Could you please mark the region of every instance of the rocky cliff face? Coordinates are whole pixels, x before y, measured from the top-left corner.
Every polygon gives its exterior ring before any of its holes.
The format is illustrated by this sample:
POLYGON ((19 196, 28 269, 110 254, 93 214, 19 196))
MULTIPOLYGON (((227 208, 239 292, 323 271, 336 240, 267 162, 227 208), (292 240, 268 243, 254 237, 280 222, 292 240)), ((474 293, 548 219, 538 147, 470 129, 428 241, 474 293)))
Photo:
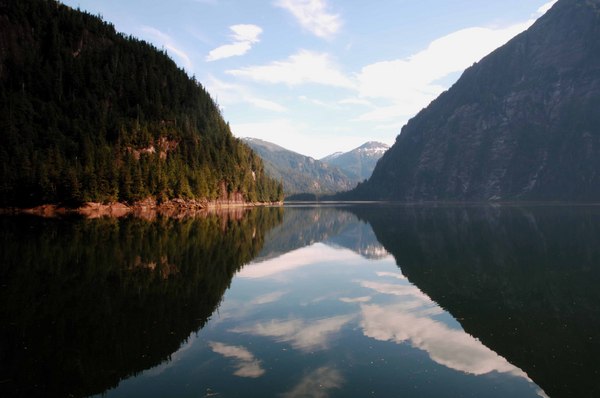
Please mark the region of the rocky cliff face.
POLYGON ((466 70, 457 83, 422 111, 403 128, 395 143, 379 162, 370 180, 351 193, 352 198, 419 200, 600 200, 600 0, 559 0, 549 12, 538 20, 532 27, 466 70))

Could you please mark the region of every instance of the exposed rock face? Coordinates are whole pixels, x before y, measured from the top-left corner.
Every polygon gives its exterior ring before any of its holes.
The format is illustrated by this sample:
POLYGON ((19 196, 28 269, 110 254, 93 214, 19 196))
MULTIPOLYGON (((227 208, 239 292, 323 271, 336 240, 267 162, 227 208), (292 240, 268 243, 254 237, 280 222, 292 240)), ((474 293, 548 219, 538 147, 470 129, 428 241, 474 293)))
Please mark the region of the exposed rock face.
POLYGON ((379 162, 370 180, 349 194, 352 198, 406 200, 600 200, 600 0, 559 0, 549 12, 538 20, 532 27, 466 70, 456 84, 408 122, 392 147, 379 162))

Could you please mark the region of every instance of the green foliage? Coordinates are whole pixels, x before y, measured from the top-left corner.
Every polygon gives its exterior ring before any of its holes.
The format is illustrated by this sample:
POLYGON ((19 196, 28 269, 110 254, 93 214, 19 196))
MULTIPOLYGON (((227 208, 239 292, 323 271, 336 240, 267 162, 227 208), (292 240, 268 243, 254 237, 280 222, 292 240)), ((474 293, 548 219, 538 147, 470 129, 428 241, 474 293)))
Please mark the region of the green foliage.
POLYGON ((265 176, 261 160, 240 141, 233 137, 216 104, 202 86, 178 67, 165 53, 142 41, 115 32, 114 27, 95 16, 75 10, 51 0, 0 1, 0 35, 3 51, 0 56, 0 205, 27 206, 45 203, 77 204, 83 201, 135 201, 151 196, 162 200, 177 197, 204 200, 232 198, 234 194, 241 194, 245 200, 276 201, 282 198, 281 185, 265 176))

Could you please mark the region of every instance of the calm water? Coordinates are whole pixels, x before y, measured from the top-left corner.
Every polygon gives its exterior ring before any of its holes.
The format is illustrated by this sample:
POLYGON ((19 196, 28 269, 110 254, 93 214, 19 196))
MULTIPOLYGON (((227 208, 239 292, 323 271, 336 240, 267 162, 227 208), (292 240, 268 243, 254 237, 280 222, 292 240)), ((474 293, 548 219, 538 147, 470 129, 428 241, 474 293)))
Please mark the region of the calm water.
POLYGON ((570 206, 500 207, 414 207, 387 205, 343 206, 267 208, 187 219, 51 220, 24 217, 0 218, 1 271, 0 310, 0 396, 215 397, 600 397, 600 207, 570 206))

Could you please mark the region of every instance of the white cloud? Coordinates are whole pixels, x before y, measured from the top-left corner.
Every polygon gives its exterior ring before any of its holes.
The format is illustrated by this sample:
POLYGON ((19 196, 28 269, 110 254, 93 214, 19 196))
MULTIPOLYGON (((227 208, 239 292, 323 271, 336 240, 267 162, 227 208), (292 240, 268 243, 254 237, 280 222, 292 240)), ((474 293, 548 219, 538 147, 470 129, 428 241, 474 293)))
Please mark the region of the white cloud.
POLYGON ((301 50, 284 61, 276 61, 267 65, 246 67, 227 71, 226 73, 238 77, 248 78, 255 81, 275 84, 280 83, 295 86, 310 83, 343 88, 354 88, 355 86, 353 82, 339 70, 329 55, 325 53, 318 53, 306 50, 301 50))
POLYGON ((236 370, 233 374, 240 377, 257 378, 261 376, 266 372, 262 369, 261 362, 255 359, 254 355, 244 347, 228 345, 218 342, 208 342, 209 345, 213 351, 225 357, 235 360, 235 365, 236 370))
POLYGON ((419 314, 408 312, 404 307, 395 305, 382 306, 376 305, 362 305, 362 317, 361 326, 366 336, 382 341, 392 341, 397 343, 410 342, 414 347, 426 351, 432 360, 449 368, 471 374, 480 375, 492 372, 508 373, 529 380, 526 374, 464 331, 456 329, 451 329, 442 323, 434 320, 429 317, 427 312, 419 314))
POLYGON ((275 102, 256 97, 246 96, 248 97, 244 97, 245 101, 258 108, 275 112, 286 112, 287 108, 275 102))
POLYGON ((335 250, 321 243, 318 243, 311 246, 286 253, 276 258, 256 263, 252 263, 246 266, 237 273, 236 277, 253 279, 262 278, 270 278, 277 277, 284 273, 308 266, 312 266, 322 262, 342 260, 348 262, 354 260, 358 257, 351 251, 343 251, 335 250))
POLYGON ((376 272, 376 275, 380 277, 388 277, 402 280, 406 280, 407 278, 402 274, 400 270, 398 271, 400 272, 376 272))
POLYGON ((262 305, 267 304, 278 301, 278 300, 286 294, 286 292, 282 291, 278 291, 270 293, 257 297, 250 302, 251 305, 262 305))
POLYGON ((364 297, 359 297, 351 298, 343 297, 339 299, 341 302, 348 303, 363 303, 371 301, 372 297, 370 296, 362 296, 364 297))
POLYGON ((341 135, 332 130, 315 130, 304 121, 296 122, 292 120, 279 118, 268 120, 261 122, 237 123, 232 124, 231 127, 233 134, 238 137, 251 137, 260 139, 271 142, 293 151, 319 159, 336 151, 348 151, 362 145, 365 141, 364 136, 341 135))
MULTIPOLYGON (((400 344, 407 342, 414 347, 427 352, 430 358, 437 363, 452 369, 475 375, 481 375, 493 372, 506 373, 531 381, 522 370, 514 366, 472 336, 460 329, 454 329, 432 318, 445 312, 425 294, 412 284, 400 283, 383 283, 365 280, 357 281, 361 286, 372 289, 380 294, 398 296, 398 300, 394 303, 386 305, 370 304, 361 304, 361 319, 360 324, 365 336, 381 341, 391 341, 400 344)), ((377 272, 378 277, 399 277, 399 273, 377 272)))
POLYGON ((230 331, 237 333, 246 333, 254 335, 273 338, 279 342, 288 342, 296 349, 304 351, 322 350, 327 348, 332 337, 339 333, 343 326, 355 318, 355 315, 342 315, 313 321, 306 321, 301 319, 279 320, 272 320, 268 322, 260 323, 246 327, 238 327, 230 331))
POLYGON ((360 115, 355 121, 389 121, 411 117, 423 108, 447 88, 437 82, 462 71, 533 24, 534 19, 525 22, 502 28, 471 27, 454 32, 433 41, 423 50, 406 58, 380 62, 364 66, 357 75, 359 95, 363 98, 377 98, 389 101, 389 105, 360 115))
POLYGON ((212 97, 216 99, 219 104, 226 107, 228 105, 240 103, 247 103, 261 109, 282 113, 287 111, 287 108, 280 104, 266 99, 255 96, 250 90, 243 86, 235 84, 228 83, 218 79, 213 76, 209 76, 206 81, 205 86, 212 97))
POLYGON ((360 281, 361 286, 371 289, 381 294, 397 296, 407 296, 419 299, 421 303, 426 304, 434 304, 428 296, 413 285, 409 284, 404 284, 386 283, 370 281, 360 281))
POLYGON ((301 96, 298 98, 302 101, 324 108, 335 110, 339 110, 340 108, 338 105, 330 103, 317 99, 313 98, 309 98, 305 96, 301 96))
POLYGON ((343 105, 357 105, 370 107, 374 107, 374 105, 369 101, 363 98, 357 98, 349 97, 351 98, 346 98, 339 101, 338 100, 338 104, 343 105))
POLYGON ((240 56, 246 54, 252 47, 252 45, 259 42, 259 37, 262 32, 262 28, 256 25, 248 24, 241 24, 230 26, 230 30, 234 33, 231 36, 233 43, 222 45, 210 51, 206 58, 206 62, 210 62, 235 56, 240 56))
POLYGON ((170 53, 178 58, 182 62, 184 67, 189 71, 191 71, 193 66, 191 59, 187 53, 183 50, 180 47, 170 36, 159 30, 153 27, 147 26, 142 26, 140 30, 144 36, 149 36, 151 41, 155 43, 159 47, 163 47, 170 53))
POLYGON ((316 36, 323 38, 329 38, 333 36, 340 30, 342 23, 340 16, 329 12, 326 0, 277 0, 275 5, 289 11, 303 27, 316 36))
POLYGON ((259 37, 262 32, 262 28, 256 25, 250 24, 240 24, 229 27, 234 33, 232 37, 235 41, 255 43, 259 42, 259 37))
POLYGON ((316 398, 325 398, 329 396, 328 390, 341 388, 344 380, 341 374, 338 370, 328 367, 321 367, 306 375, 300 382, 289 391, 281 395, 285 398, 309 397, 316 398))
POLYGON ((556 0, 552 0, 547 3, 543 4, 537 11, 538 14, 541 15, 545 14, 546 12, 550 10, 550 8, 558 1, 556 0))
POLYGON ((252 44, 248 42, 235 42, 237 43, 223 45, 214 49, 210 51, 206 58, 206 62, 210 62, 218 60, 235 56, 240 56, 245 54, 252 48, 252 44))

